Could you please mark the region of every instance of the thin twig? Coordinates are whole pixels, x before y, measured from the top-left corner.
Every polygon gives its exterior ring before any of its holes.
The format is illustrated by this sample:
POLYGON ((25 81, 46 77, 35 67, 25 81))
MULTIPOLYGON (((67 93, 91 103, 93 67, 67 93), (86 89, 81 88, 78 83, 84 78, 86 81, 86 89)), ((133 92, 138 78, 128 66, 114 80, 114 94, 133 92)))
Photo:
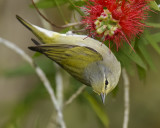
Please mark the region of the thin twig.
POLYGON ((81 29, 79 30, 73 30, 72 33, 85 32, 87 31, 85 29, 81 29))
POLYGON ((82 92, 86 87, 86 85, 82 85, 69 99, 65 102, 64 107, 68 105, 74 101, 82 92))
POLYGON ((37 7, 34 2, 34 0, 31 0, 33 5, 40 16, 44 19, 50 24, 54 27, 59 28, 64 28, 59 26, 58 26, 53 23, 49 20, 41 13, 37 7))
POLYGON ((66 128, 63 118, 63 115, 61 109, 60 109, 58 104, 53 90, 50 83, 45 74, 41 69, 41 68, 36 65, 30 56, 29 56, 20 48, 13 43, 9 41, 2 38, 0 38, 0 43, 11 49, 19 55, 26 61, 35 69, 36 73, 39 77, 40 79, 43 83, 50 96, 52 102, 58 114, 59 122, 61 126, 61 128, 66 128))
POLYGON ((57 121, 57 115, 55 111, 53 110, 52 114, 48 123, 46 127, 47 128, 59 128, 59 123, 57 121))
POLYGON ((50 24, 54 27, 59 28, 65 28, 74 26, 82 24, 80 22, 76 23, 71 23, 66 25, 60 26, 56 25, 53 23, 43 15, 37 7, 34 2, 34 0, 31 0, 34 7, 40 16, 50 24))
POLYGON ((59 104, 59 106, 62 110, 63 102, 63 80, 62 75, 60 71, 60 67, 56 64, 55 63, 57 71, 56 72, 56 78, 55 76, 56 82, 56 88, 57 100, 59 104))
POLYGON ((75 26, 83 24, 81 22, 77 22, 75 23, 69 23, 65 25, 61 26, 64 28, 75 26))
POLYGON ((122 71, 122 75, 124 83, 124 117, 123 124, 123 128, 128 128, 129 117, 130 107, 129 94, 130 96, 129 91, 129 86, 130 82, 129 84, 129 78, 125 69, 123 67, 122 71))

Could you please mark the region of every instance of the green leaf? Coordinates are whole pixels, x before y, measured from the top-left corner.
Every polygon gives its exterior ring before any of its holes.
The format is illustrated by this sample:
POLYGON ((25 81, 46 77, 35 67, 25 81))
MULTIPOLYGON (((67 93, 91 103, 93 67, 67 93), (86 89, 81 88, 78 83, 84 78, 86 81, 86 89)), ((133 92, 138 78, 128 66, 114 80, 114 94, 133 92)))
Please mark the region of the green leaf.
POLYGON ((36 58, 42 55, 41 53, 37 52, 35 52, 33 56, 32 57, 32 58, 36 58))
POLYGON ((70 6, 74 9, 82 16, 85 14, 79 9, 81 8, 78 8, 72 0, 67 0, 70 4, 70 6))
POLYGON ((61 8, 60 9, 60 5, 59 0, 54 0, 56 4, 58 10, 62 18, 65 23, 69 23, 68 22, 65 17, 61 8))
MULTIPOLYGON (((145 45, 148 45, 149 43, 147 39, 146 39, 144 35, 142 38, 139 38, 144 40, 143 41, 144 46, 145 45)), ((139 40, 138 40, 137 44, 139 44, 139 40)))
POLYGON ((160 28, 160 23, 155 23, 147 22, 146 25, 156 28, 160 28))
POLYGON ((70 29, 69 27, 68 27, 63 29, 59 32, 62 33, 66 33, 71 30, 70 29))
POLYGON ((129 60, 131 59, 127 56, 120 50, 120 51, 114 53, 116 57, 120 62, 123 68, 124 67, 125 67, 127 71, 130 75, 134 75, 135 74, 135 70, 133 69, 132 60, 129 60))
POLYGON ((147 62, 151 69, 155 71, 156 69, 154 64, 147 50, 146 46, 143 42, 144 39, 142 37, 138 42, 138 47, 144 58, 146 62, 147 62))
MULTIPOLYGON (((39 2, 35 3, 38 8, 43 9, 55 7, 57 6, 55 2, 55 0, 40 0, 39 2)), ((68 2, 66 1, 68 0, 57 0, 58 4, 58 5, 62 5, 68 2)), ((35 6, 31 5, 29 6, 33 7, 35 6)))
POLYGON ((147 69, 146 65, 142 59, 137 53, 133 52, 129 54, 126 54, 131 60, 146 70, 147 70, 147 69))
POLYGON ((79 1, 75 1, 74 4, 79 7, 81 7, 85 5, 86 3, 87 2, 81 0, 79 1))
POLYGON ((117 85, 112 91, 111 93, 113 97, 116 97, 119 90, 119 86, 117 85))
MULTIPOLYGON (((80 7, 84 6, 86 3, 85 1, 75 1, 73 2, 75 6, 80 7)), ((74 9, 73 6, 69 6, 69 8, 74 9)))
POLYGON ((139 77, 141 80, 146 78, 146 71, 138 65, 137 64, 137 68, 139 77))
POLYGON ((148 34, 145 36, 148 41, 152 47, 156 50, 159 55, 160 53, 160 48, 158 44, 154 39, 155 38, 151 38, 153 37, 148 34))
POLYGON ((160 48, 158 44, 156 43, 151 43, 152 47, 156 50, 159 55, 160 53, 160 48))
POLYGON ((108 127, 109 126, 109 122, 106 112, 104 110, 100 105, 95 99, 96 98, 94 98, 90 95, 88 93, 84 93, 85 96, 89 102, 92 108, 95 112, 105 127, 108 127))
POLYGON ((156 34, 152 34, 151 37, 155 42, 160 42, 160 33, 154 33, 156 34))
POLYGON ((160 11, 160 7, 159 9, 157 2, 156 4, 156 1, 150 1, 149 6, 154 9, 158 11, 160 11))
POLYGON ((120 50, 123 52, 128 58, 129 56, 129 60, 130 59, 137 64, 146 70, 147 70, 147 66, 146 65, 142 59, 137 53, 132 50, 131 53, 129 49, 132 49, 128 47, 131 47, 127 44, 124 44, 123 49, 120 50))

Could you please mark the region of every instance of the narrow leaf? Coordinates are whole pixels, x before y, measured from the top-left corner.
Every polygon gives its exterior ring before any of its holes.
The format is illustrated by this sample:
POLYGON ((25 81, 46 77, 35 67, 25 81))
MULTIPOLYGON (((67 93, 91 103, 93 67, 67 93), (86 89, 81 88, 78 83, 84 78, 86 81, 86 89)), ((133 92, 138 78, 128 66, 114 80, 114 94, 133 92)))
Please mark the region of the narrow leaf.
POLYGON ((143 42, 143 38, 141 38, 138 42, 138 48, 142 54, 146 62, 147 62, 151 69, 155 71, 156 69, 151 57, 148 52, 146 46, 143 42))
POLYGON ((138 65, 137 64, 137 68, 139 77, 141 80, 146 78, 146 71, 138 65))
MULTIPOLYGON (((57 6, 55 1, 53 0, 42 0, 40 1, 36 3, 35 3, 38 8, 43 9, 55 7, 57 6)), ((58 0, 58 5, 62 5, 68 2, 65 0, 58 0)), ((32 5, 30 5, 30 7, 35 7, 32 5)))
POLYGON ((152 34, 151 37, 155 42, 160 42, 160 32, 158 33, 152 34))
POLYGON ((132 60, 121 51, 116 52, 114 53, 117 58, 120 62, 122 67, 125 67, 127 71, 130 75, 134 75, 135 74, 135 70, 133 69, 132 60))
POLYGON ((42 55, 41 53, 37 52, 35 52, 33 56, 32 57, 32 58, 36 58, 42 55))
POLYGON ((67 0, 70 4, 72 7, 73 8, 82 16, 84 15, 82 11, 81 12, 80 8, 77 7, 72 0, 67 0))
POLYGON ((122 48, 120 50, 119 48, 118 55, 120 51, 121 52, 125 55, 132 61, 140 66, 146 70, 147 68, 146 64, 144 62, 140 56, 139 57, 138 52, 137 54, 135 50, 134 52, 132 48, 133 48, 134 45, 135 48, 135 42, 133 45, 131 49, 131 47, 128 43, 124 43, 122 48))
MULTIPOLYGON (((74 2, 75 6, 80 7, 84 6, 86 3, 85 1, 74 1, 73 4, 74 2)), ((69 8, 74 9, 73 6, 69 6, 69 8)))
POLYGON ((151 43, 152 47, 158 52, 159 55, 160 53, 160 48, 158 44, 156 43, 151 43))
POLYGON ((156 28, 160 28, 160 23, 155 23, 147 22, 146 25, 156 28))
POLYGON ((146 65, 142 59, 137 53, 133 52, 130 54, 126 54, 130 59, 140 66, 146 70, 147 70, 147 69, 146 65))
MULTIPOLYGON (((127 44, 125 44, 122 50, 121 48, 121 50, 127 57, 129 57, 129 59, 130 59, 137 64, 146 70, 147 70, 147 66, 146 65, 140 56, 135 52, 133 50, 130 52, 129 48, 130 46, 127 44)), ((130 48, 130 49, 131 49, 132 48, 130 48)))
POLYGON ((92 96, 86 93, 84 93, 85 96, 89 102, 92 108, 95 112, 101 121, 104 125, 106 127, 108 127, 109 123, 107 115, 105 111, 104 112, 104 108, 103 110, 102 108, 92 96))
POLYGON ((152 35, 151 37, 148 33, 146 36, 146 38, 152 47, 156 50, 159 55, 160 53, 160 48, 158 44, 154 39, 153 37, 152 39, 152 35))

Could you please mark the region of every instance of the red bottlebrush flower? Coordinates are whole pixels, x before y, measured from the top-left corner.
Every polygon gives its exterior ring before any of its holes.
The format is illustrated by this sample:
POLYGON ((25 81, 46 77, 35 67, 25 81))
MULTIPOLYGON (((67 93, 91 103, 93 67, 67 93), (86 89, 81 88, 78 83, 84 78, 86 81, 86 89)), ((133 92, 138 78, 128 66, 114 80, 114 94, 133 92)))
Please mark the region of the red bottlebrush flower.
POLYGON ((145 25, 144 21, 146 20, 148 14, 147 11, 149 10, 149 6, 146 4, 151 0, 88 0, 90 1, 86 3, 88 4, 82 9, 85 9, 86 14, 87 14, 82 21, 82 23, 87 25, 86 29, 89 30, 89 36, 98 37, 99 37, 104 41, 109 40, 109 44, 111 41, 116 44, 117 50, 122 42, 126 41, 130 45, 131 40, 142 33, 144 29, 145 25))

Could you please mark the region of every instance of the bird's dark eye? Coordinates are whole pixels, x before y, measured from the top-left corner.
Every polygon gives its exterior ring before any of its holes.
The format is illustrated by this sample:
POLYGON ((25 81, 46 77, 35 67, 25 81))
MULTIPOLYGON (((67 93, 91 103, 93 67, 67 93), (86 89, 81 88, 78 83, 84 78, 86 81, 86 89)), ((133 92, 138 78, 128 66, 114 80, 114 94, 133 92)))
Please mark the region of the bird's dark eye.
POLYGON ((108 81, 107 79, 105 82, 105 89, 107 89, 108 81))
POLYGON ((108 80, 106 80, 105 83, 105 85, 108 85, 108 80))

